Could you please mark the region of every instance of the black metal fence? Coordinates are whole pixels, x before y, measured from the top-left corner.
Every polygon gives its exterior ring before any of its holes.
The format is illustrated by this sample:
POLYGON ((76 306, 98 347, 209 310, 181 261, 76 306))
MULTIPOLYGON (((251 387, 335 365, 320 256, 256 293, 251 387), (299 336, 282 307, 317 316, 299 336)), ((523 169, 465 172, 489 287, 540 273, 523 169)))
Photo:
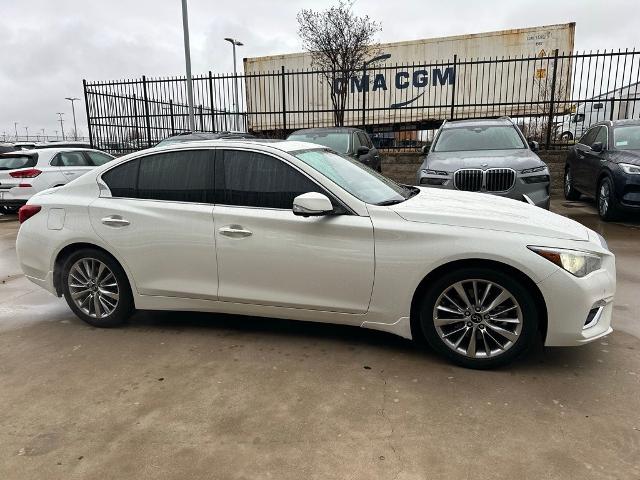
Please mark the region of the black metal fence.
MULTIPOLYGON (((233 75, 206 74, 193 77, 196 130, 216 132, 234 130, 248 131, 260 137, 283 138, 293 130, 312 127, 335 126, 335 116, 330 93, 346 92, 344 125, 365 128, 381 148, 416 149, 430 139, 434 131, 444 120, 506 116, 514 118, 527 137, 538 141, 543 148, 562 148, 581 136, 589 125, 605 119, 640 118, 640 51, 612 51, 564 54, 556 51, 544 56, 464 59, 455 58, 448 60, 421 64, 393 65, 371 62, 353 77, 346 78, 338 72, 315 70, 281 70, 233 75)), ((101 82, 83 82, 90 138, 93 145, 116 154, 122 154, 151 146, 167 136, 188 130, 188 115, 186 77, 149 78, 101 82)))

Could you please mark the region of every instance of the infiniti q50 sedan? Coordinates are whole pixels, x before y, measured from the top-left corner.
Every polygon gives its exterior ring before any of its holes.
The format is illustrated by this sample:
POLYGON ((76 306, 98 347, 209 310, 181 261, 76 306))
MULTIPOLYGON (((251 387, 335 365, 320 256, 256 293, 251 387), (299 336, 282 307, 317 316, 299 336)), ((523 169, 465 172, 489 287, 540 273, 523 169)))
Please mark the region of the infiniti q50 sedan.
POLYGON ((409 339, 425 340, 435 349, 465 367, 487 368, 510 362, 541 336, 547 346, 586 344, 609 333, 615 283, 615 259, 601 236, 577 223, 528 204, 486 194, 401 186, 354 160, 317 145, 300 142, 267 143, 229 140, 184 143, 129 154, 94 170, 64 186, 37 194, 18 212, 21 225, 17 240, 18 259, 27 278, 56 295, 64 297, 76 316, 96 327, 111 327, 123 323, 135 309, 207 311, 353 325, 390 332, 409 339))

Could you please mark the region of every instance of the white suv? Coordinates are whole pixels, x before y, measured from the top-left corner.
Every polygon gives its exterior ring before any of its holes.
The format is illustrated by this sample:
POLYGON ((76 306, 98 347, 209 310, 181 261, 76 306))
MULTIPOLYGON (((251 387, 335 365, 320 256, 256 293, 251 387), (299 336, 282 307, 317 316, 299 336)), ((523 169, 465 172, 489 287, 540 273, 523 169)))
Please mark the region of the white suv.
POLYGON ((0 155, 0 213, 13 213, 37 192, 50 188, 63 185, 96 167, 111 161, 114 157, 98 150, 74 148, 48 148, 35 150, 21 150, 0 155))

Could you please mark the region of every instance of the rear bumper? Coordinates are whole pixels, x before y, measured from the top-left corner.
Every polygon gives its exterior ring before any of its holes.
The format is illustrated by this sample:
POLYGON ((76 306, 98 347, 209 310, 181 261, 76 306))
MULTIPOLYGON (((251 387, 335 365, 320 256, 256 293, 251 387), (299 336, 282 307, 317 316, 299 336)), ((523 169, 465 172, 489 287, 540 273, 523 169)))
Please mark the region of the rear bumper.
POLYGON ((7 189, 8 188, 0 189, 0 206, 21 206, 27 203, 27 202, 35 193, 34 187, 14 187, 7 189))

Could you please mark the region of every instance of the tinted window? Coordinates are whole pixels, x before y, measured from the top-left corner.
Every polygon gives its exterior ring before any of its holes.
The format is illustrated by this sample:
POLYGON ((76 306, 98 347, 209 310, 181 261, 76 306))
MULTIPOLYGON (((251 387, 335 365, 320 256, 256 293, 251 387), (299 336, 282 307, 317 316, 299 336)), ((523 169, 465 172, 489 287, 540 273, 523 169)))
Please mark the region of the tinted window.
POLYGON ((601 127, 596 136, 594 144, 596 142, 601 142, 605 148, 606 146, 607 148, 608 140, 608 129, 605 127, 601 127))
POLYGON ((366 134, 362 132, 358 132, 357 134, 361 145, 370 148, 373 146, 369 138, 366 134))
POLYGON ((35 167, 37 161, 37 157, 29 156, 12 155, 10 156, 6 156, 0 157, 0 170, 6 170, 35 167))
POLYGON ((75 167, 84 166, 90 166, 87 160, 81 152, 60 152, 56 157, 52 165, 57 166, 75 167))
POLYGON ((136 186, 140 161, 139 158, 120 165, 108 171, 102 175, 102 179, 109 188, 113 197, 119 197, 134 198, 136 195, 136 186))
POLYGON ((324 132, 295 132, 288 137, 288 140, 308 142, 328 147, 340 153, 347 153, 349 150, 349 137, 352 135, 348 132, 324 132))
POLYGON ((518 132, 513 126, 477 125, 470 125, 462 127, 451 127, 443 129, 439 135, 435 146, 434 151, 439 152, 493 150, 522 149, 527 147, 518 132))
POLYGON ((110 156, 106 154, 97 152, 85 152, 85 153, 89 158, 90 161, 93 165, 98 166, 102 165, 114 159, 110 156))
POLYGON ((295 197, 304 193, 313 192, 325 193, 322 189, 304 175, 282 161, 270 156, 254 152, 234 150, 225 150, 218 168, 216 179, 217 203, 242 206, 266 208, 291 209, 295 197))
POLYGON ((206 203, 208 199, 207 190, 212 183, 212 152, 205 150, 170 152, 148 156, 141 159, 138 177, 138 198, 173 201, 194 202, 206 203))
POLYGON ((596 127, 587 131, 587 133, 580 139, 579 143, 585 145, 591 146, 594 142, 597 134, 600 127, 596 127))

